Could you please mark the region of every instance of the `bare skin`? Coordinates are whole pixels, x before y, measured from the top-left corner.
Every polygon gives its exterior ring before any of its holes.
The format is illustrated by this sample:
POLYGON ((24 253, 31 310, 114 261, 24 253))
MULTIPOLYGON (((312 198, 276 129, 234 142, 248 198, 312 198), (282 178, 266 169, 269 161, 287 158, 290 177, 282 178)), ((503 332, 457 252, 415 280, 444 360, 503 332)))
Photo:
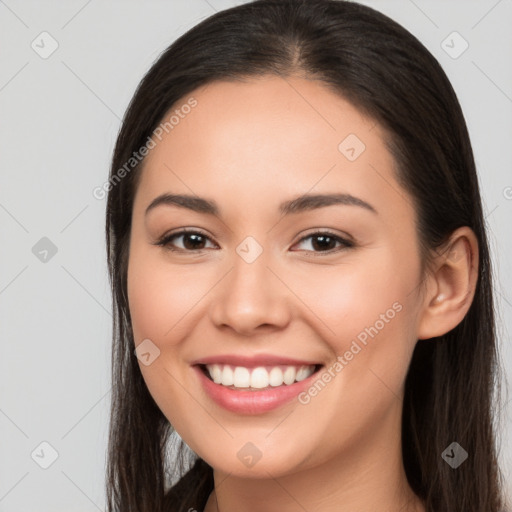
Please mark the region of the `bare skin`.
POLYGON ((401 455, 401 418, 404 381, 416 341, 445 334, 463 320, 473 298, 478 269, 478 246, 473 232, 465 226, 453 233, 445 253, 437 255, 435 270, 422 280, 413 204, 395 178, 392 158, 385 145, 381 128, 321 83, 297 77, 266 77, 239 82, 214 82, 193 92, 198 105, 176 125, 148 155, 134 202, 128 274, 128 296, 136 345, 149 338, 161 352, 149 366, 139 364, 150 393, 183 440, 214 468, 215 488, 206 505, 205 512, 293 512, 300 510, 321 512, 420 511, 426 510, 407 483, 401 455), (228 411, 209 399, 190 363, 201 357, 223 354, 251 355, 264 353, 322 362, 326 369, 353 347, 352 343, 369 326, 378 326, 375 333, 321 391, 302 404, 295 400, 261 415, 246 415, 228 411), (346 193, 368 202, 377 213, 356 205, 336 204, 281 216, 278 204, 302 195, 346 193), (219 215, 197 212, 173 205, 159 205, 145 214, 147 206, 162 193, 189 194, 217 202, 219 215), (184 228, 203 233, 199 250, 187 236, 178 236, 165 247, 154 245, 164 235, 184 228), (337 147, 351 133, 366 145, 364 151, 352 161, 337 147), (250 235, 264 251, 250 264, 235 249, 250 235), (250 441, 262 457, 249 468, 236 454, 250 441), (313 235, 326 230, 355 244, 351 248, 335 241, 326 249, 313 235))

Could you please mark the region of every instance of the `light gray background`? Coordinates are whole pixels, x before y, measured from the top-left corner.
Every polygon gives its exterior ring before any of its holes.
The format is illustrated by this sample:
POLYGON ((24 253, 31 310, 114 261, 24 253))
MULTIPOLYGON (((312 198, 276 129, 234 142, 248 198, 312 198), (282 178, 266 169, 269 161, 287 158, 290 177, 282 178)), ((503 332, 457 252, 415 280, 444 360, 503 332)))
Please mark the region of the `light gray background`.
MULTIPOLYGON (((0 369, 0 511, 72 512, 104 510, 104 469, 110 386, 111 307, 104 252, 104 201, 93 198, 92 190, 107 179, 108 168, 121 117, 140 79, 162 50, 181 34, 211 13, 241 3, 225 0, 136 1, 90 0, 46 1, 0 0, 0 227, 1 231, 0 300, 1 350, 0 369), (58 252, 43 263, 31 250, 42 237, 50 238, 58 252), (45 30, 58 42, 58 49, 45 60, 31 48, 32 41, 48 50, 51 42, 38 36, 45 30), (47 441, 59 455, 47 470, 39 466, 51 462, 52 452, 40 442, 47 441)), ((512 0, 466 1, 377 0, 364 2, 391 16, 418 37, 439 60, 451 80, 465 112, 478 166, 495 267, 495 287, 501 349, 508 376, 512 374, 511 326, 512 320, 512 247, 510 231, 512 216, 512 31, 512 0), (465 42, 451 32, 457 31, 470 47, 456 59, 465 42)), ((512 494, 512 402, 504 395, 502 454, 509 490, 512 494)))

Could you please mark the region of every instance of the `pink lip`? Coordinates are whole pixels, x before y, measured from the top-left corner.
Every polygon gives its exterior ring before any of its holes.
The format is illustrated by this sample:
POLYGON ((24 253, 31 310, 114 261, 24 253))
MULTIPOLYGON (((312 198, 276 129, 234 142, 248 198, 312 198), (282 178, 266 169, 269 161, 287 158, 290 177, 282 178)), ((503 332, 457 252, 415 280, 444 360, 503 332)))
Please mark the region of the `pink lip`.
POLYGON ((192 365, 205 364, 228 364, 234 366, 241 366, 249 368, 252 368, 260 366, 275 366, 282 365, 305 366, 320 364, 318 361, 305 361, 286 357, 267 354, 263 354, 252 356, 243 356, 226 354, 226 355, 211 356, 195 360, 190 363, 192 365))
MULTIPOLYGON (((208 396, 217 404, 226 409, 235 413, 252 415, 261 414, 273 410, 290 401, 311 385, 312 380, 317 378, 317 371, 302 381, 296 382, 290 385, 284 385, 257 391, 247 391, 231 389, 227 387, 215 383, 206 376, 200 366, 194 364, 193 368, 196 372, 203 388, 208 396)), ((239 363, 240 358, 236 358, 237 364, 241 366, 246 366, 239 363)), ((222 361, 227 362, 224 357, 222 361)), ((283 358, 278 360, 282 362, 283 358)))

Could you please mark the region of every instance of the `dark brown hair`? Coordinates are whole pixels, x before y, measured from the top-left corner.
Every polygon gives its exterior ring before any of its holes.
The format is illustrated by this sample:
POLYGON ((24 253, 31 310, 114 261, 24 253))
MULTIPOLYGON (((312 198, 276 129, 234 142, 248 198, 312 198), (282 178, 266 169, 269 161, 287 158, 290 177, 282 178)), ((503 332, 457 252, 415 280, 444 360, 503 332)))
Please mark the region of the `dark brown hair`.
POLYGON ((497 457, 495 411, 499 389, 499 360, 496 346, 491 267, 477 175, 467 127, 455 92, 438 62, 417 39, 397 23, 373 9, 353 2, 337 0, 258 0, 216 13, 181 36, 160 56, 142 80, 128 108, 116 144, 111 168, 106 219, 106 239, 114 311, 112 384, 113 388, 107 475, 107 503, 109 512, 150 512, 202 510, 213 487, 212 467, 190 453, 192 469, 181 475, 188 467, 186 447, 170 442, 173 429, 152 398, 144 382, 136 359, 127 296, 127 264, 133 200, 142 165, 138 164, 119 181, 118 171, 144 143, 170 109, 198 87, 213 81, 272 74, 283 77, 299 75, 320 80, 375 121, 390 135, 386 141, 396 164, 397 180, 411 196, 419 219, 417 229, 424 272, 455 228, 468 225, 475 233, 479 246, 479 275, 474 299, 464 320, 444 336, 417 342, 406 380, 402 423, 403 459, 407 477, 414 492, 424 501, 427 512, 499 512, 504 505, 497 457), (470 454, 467 460, 454 471, 442 458, 440 453, 455 440, 470 454))

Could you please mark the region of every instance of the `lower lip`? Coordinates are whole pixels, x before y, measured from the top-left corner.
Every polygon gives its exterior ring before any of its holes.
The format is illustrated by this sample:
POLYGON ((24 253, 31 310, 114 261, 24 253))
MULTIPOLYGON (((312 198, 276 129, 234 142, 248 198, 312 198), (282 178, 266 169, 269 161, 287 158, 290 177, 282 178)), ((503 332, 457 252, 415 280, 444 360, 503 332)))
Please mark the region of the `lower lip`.
POLYGON ((261 414, 275 409, 292 400, 311 384, 312 380, 317 377, 317 371, 304 380, 288 385, 283 385, 258 391, 248 391, 231 389, 214 382, 207 377, 199 366, 196 365, 192 367, 197 372, 203 388, 211 399, 219 405, 228 410, 236 413, 245 414, 261 414))

